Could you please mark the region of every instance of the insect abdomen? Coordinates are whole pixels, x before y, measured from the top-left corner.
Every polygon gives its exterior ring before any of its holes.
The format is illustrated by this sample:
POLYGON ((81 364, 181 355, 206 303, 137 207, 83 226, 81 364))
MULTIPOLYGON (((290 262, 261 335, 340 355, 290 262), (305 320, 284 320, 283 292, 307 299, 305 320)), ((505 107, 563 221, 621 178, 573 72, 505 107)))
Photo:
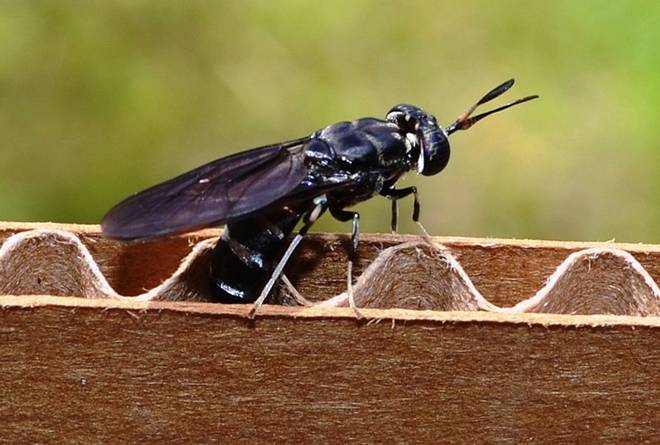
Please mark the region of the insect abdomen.
POLYGON ((218 302, 230 304, 251 303, 257 299, 261 290, 271 275, 278 261, 289 243, 292 231, 303 216, 303 212, 284 207, 270 212, 252 215, 226 225, 223 235, 214 248, 210 274, 211 284, 218 302))

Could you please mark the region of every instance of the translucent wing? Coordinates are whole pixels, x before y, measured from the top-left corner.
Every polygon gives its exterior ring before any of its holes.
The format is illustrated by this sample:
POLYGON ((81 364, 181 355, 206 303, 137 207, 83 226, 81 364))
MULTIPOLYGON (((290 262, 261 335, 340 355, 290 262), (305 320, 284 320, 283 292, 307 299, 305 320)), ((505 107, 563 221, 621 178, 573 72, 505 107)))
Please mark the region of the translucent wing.
POLYGON ((302 181, 307 172, 304 160, 304 145, 310 138, 306 137, 288 142, 261 147, 216 160, 139 193, 121 202, 107 213, 101 224, 104 235, 118 239, 144 239, 189 231, 225 222, 253 212, 270 204, 286 195, 302 181))

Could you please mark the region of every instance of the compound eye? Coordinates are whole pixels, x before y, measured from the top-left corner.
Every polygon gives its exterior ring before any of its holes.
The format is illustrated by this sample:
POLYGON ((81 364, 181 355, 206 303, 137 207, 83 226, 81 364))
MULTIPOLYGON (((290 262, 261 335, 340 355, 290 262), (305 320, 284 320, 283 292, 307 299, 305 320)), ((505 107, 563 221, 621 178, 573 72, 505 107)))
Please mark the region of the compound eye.
POLYGON ((418 172, 426 176, 434 175, 441 171, 448 163, 450 152, 449 142, 446 135, 442 129, 437 128, 430 131, 423 131, 421 139, 422 141, 422 149, 417 167, 418 172))

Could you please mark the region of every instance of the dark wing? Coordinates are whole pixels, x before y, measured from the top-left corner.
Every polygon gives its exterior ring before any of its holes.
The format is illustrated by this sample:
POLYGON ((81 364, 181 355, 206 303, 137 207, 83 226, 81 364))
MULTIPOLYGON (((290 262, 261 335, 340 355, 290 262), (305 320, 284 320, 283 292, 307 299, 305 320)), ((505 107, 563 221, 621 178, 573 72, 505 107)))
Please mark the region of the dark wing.
POLYGON ((104 235, 118 239, 144 239, 189 231, 213 225, 219 225, 233 218, 248 214, 266 206, 285 196, 303 180, 307 172, 304 160, 304 144, 310 140, 306 137, 288 142, 261 147, 216 160, 139 193, 119 203, 106 214, 101 224, 104 235))

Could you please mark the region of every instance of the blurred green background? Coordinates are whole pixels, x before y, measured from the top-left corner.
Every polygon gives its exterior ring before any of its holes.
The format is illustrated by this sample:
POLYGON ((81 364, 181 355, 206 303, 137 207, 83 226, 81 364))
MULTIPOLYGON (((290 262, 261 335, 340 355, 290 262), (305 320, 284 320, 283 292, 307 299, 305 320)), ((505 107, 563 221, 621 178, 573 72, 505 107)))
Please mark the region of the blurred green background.
MULTIPOLYGON (((445 125, 491 87, 512 76, 519 81, 506 100, 538 92, 542 99, 501 114, 452 137, 452 160, 445 171, 431 179, 410 175, 403 183, 420 185, 423 223, 432 234, 529 238, 660 242, 660 30, 660 1, 460 1, 335 1, 331 2, 273 1, 197 2, 131 0, 127 1, 3 1, 0 5, 0 220, 96 223, 115 202, 136 191, 218 157, 255 146, 298 137, 336 121, 367 116, 381 117, 397 102, 415 103, 434 113, 445 125)), ((389 231, 389 202, 379 198, 359 206, 365 232, 389 231)), ((315 229, 348 232, 349 227, 326 216, 315 229)), ((400 231, 416 232, 405 216, 400 231)), ((411 210, 411 202, 402 203, 402 217, 411 210)))

